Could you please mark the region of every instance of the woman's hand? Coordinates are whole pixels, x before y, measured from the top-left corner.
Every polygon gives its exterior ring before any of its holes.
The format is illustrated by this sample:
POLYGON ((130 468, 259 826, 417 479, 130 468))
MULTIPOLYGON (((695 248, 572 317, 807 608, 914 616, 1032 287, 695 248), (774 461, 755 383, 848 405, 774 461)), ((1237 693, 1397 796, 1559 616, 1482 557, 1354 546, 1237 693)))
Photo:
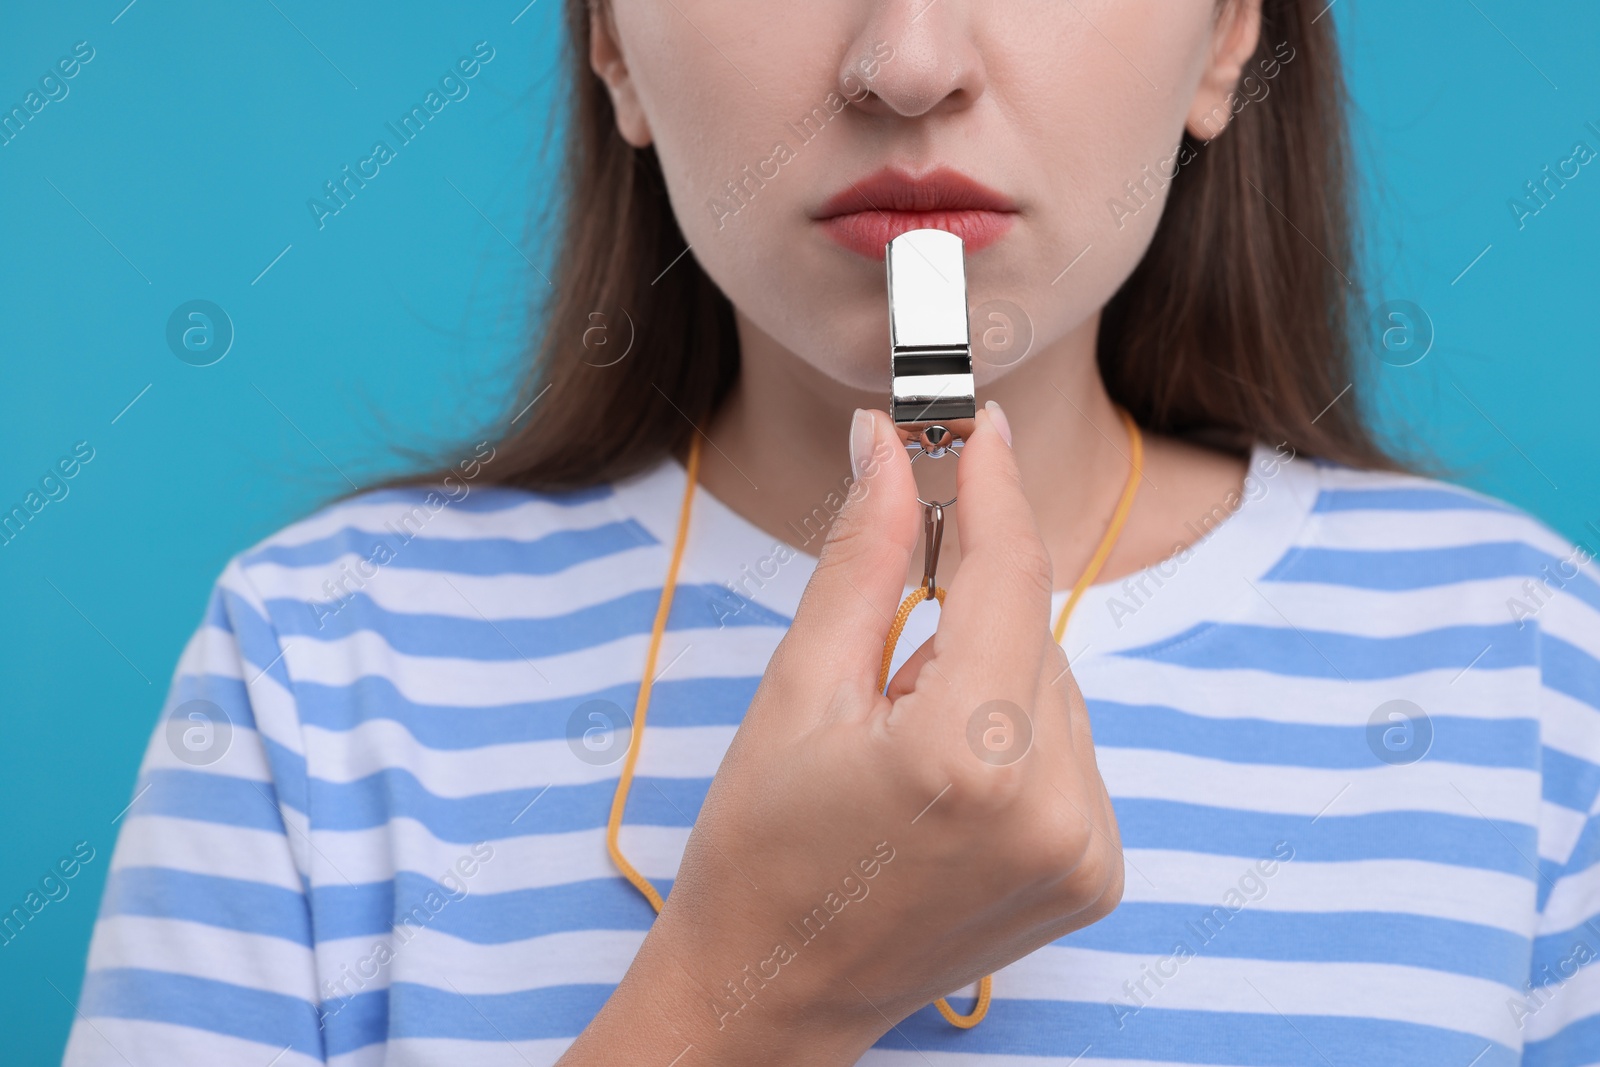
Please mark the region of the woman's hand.
POLYGON ((617 1062, 690 1065, 712 1063, 852 1063, 890 1026, 929 1002, 1108 914, 1121 897, 1124 868, 1115 818, 1097 768, 1084 704, 1050 631, 1051 569, 1007 441, 983 410, 957 465, 961 559, 932 639, 896 674, 886 696, 875 690, 883 645, 922 531, 909 459, 886 415, 870 411, 870 455, 862 455, 863 424, 852 450, 858 480, 829 537, 791 628, 779 646, 707 796, 664 909, 615 995, 562 1063, 617 1062))

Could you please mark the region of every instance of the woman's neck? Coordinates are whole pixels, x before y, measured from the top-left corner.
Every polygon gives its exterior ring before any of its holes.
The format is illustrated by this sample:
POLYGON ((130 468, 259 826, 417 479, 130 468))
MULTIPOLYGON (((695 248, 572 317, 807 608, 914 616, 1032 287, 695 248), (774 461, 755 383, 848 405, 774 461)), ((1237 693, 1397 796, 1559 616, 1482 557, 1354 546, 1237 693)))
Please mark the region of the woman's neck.
MULTIPOLYGON (((849 480, 848 430, 855 407, 886 407, 887 374, 883 392, 866 392, 843 385, 783 348, 740 316, 739 324, 743 358, 739 383, 705 430, 710 446, 702 450, 700 482, 707 491, 771 536, 815 557, 849 480)), ((979 385, 980 401, 997 400, 1009 418, 1018 464, 1054 567, 1056 589, 1070 589, 1093 553, 1130 472, 1129 438, 1099 376, 1095 356, 1096 319, 1050 348, 1038 351, 997 381, 979 385)), ((1244 460, 1168 438, 1147 436, 1143 477, 1131 519, 1098 580, 1114 580, 1160 561, 1191 541, 1190 522, 1214 512, 1243 487, 1244 460)), ((926 491, 949 495, 952 480, 946 461, 917 472, 926 491)), ((941 553, 940 574, 951 574, 960 561, 959 536, 950 522, 941 553)), ((921 560, 915 560, 907 583, 920 578, 921 560)))

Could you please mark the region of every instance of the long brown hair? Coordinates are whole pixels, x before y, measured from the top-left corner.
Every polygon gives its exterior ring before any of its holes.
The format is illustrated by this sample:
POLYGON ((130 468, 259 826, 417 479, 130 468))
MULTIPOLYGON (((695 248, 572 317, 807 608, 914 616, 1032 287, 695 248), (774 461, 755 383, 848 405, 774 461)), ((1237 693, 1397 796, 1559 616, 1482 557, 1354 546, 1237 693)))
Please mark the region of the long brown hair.
MULTIPOLYGON (((1343 77, 1332 19, 1316 17, 1322 0, 1263 0, 1261 38, 1249 71, 1272 70, 1270 100, 1241 107, 1215 141, 1185 140, 1161 221, 1143 260, 1103 311, 1097 359, 1108 393, 1146 429, 1240 451, 1257 441, 1361 468, 1395 468, 1360 412, 1351 324, 1356 303, 1350 199, 1352 187, 1343 77)), ((682 447, 727 396, 739 373, 739 349, 731 304, 690 255, 674 217, 655 151, 630 147, 618 133, 608 93, 589 65, 590 19, 587 0, 567 0, 565 154, 561 187, 560 239, 549 296, 533 309, 537 341, 512 412, 522 413, 504 435, 492 435, 496 450, 479 481, 550 492, 587 487, 632 475, 682 447), (616 352, 632 341, 626 359, 612 365, 616 352)), ((389 485, 436 481, 440 471, 404 477, 389 485)))

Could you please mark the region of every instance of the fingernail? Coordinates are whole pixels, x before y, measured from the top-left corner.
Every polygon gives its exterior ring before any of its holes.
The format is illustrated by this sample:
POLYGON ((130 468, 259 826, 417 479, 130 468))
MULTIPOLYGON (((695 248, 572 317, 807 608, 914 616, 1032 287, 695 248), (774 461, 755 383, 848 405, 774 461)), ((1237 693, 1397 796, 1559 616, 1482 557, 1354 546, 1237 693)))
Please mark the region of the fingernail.
POLYGON ((985 404, 985 408, 998 431, 1009 448, 1012 443, 1012 433, 1006 416, 998 403, 992 399, 985 404))
POLYGON ((851 425, 849 441, 852 475, 853 480, 861 478, 866 461, 870 458, 875 436, 875 428, 872 416, 869 410, 857 408, 854 412, 851 425))

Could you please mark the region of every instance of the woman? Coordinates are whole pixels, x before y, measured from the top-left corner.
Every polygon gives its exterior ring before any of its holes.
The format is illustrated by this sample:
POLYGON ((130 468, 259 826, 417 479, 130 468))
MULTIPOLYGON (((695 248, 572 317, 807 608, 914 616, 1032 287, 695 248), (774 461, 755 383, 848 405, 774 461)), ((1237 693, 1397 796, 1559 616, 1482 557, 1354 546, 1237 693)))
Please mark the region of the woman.
POLYGON ((537 360, 511 423, 424 478, 340 502, 235 559, 184 657, 118 846, 67 1062, 418 1064, 1233 1063, 1579 1064, 1600 1061, 1600 828, 1600 589, 1584 555, 1503 504, 1399 472, 1362 423, 1354 397, 1344 140, 1331 18, 1301 0, 741 3, 573 2, 568 218, 537 360), (884 243, 922 226, 949 229, 966 241, 981 409, 955 470, 959 499, 938 567, 944 605, 917 609, 879 677, 895 607, 923 575, 914 471, 885 414, 884 243))

